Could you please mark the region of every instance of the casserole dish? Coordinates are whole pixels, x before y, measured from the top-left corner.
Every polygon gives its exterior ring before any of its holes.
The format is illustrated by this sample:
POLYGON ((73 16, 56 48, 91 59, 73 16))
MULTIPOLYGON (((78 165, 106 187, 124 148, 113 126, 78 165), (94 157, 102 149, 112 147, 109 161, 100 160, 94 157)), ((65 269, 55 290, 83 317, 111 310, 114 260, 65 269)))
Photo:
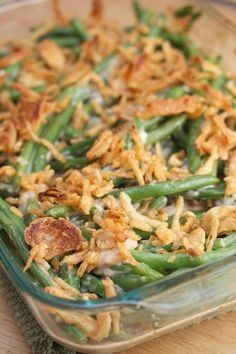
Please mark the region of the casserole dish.
MULTIPOLYGON (((40 324, 49 335, 62 344, 78 351, 90 353, 106 353, 118 351, 178 328, 183 327, 191 323, 202 320, 234 307, 236 299, 236 292, 234 281, 236 267, 234 255, 213 265, 199 267, 169 279, 152 284, 109 300, 89 301, 82 303, 74 301, 64 300, 45 294, 29 276, 22 273, 22 265, 14 260, 11 256, 14 251, 8 244, 6 239, 2 236, 1 243, 1 260, 9 277, 18 288, 40 324), (76 314, 82 318, 100 313, 116 311, 120 312, 125 332, 118 337, 97 343, 92 341, 86 342, 84 338, 75 338, 69 327, 61 324, 56 317, 50 314, 57 308, 71 316, 76 314)), ((235 33, 233 26, 223 19, 203 1, 199 3, 203 10, 203 16, 193 28, 192 37, 199 46, 211 54, 222 55, 226 67, 233 70, 235 33)), ((29 28, 51 17, 49 2, 38 2, 21 2, 16 5, 10 4, 1 10, 2 37, 7 38, 26 33, 29 28)), ((131 15, 130 2, 125 0, 117 2, 111 1, 107 2, 107 16, 113 20, 121 19, 122 24, 129 24, 131 15)), ((67 1, 64 9, 69 13, 75 12, 77 8, 76 1, 67 1)), ((80 17, 84 17, 89 4, 85 0, 78 10, 80 17)), ((158 3, 159 10, 164 10, 174 2, 168 1, 163 1, 158 3)), ((148 0, 146 5, 155 9, 155 1, 148 0)), ((177 1, 174 6, 183 5, 184 1, 177 1)))

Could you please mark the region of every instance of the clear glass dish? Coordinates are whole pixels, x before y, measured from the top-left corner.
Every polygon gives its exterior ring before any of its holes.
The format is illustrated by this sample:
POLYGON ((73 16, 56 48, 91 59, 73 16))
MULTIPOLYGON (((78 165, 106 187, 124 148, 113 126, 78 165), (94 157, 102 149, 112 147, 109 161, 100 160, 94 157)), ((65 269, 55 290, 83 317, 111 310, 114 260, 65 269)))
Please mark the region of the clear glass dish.
MULTIPOLYGON (((186 272, 126 293, 115 298, 95 301, 80 302, 53 297, 41 290, 30 276, 22 272, 22 265, 16 262, 12 256, 13 250, 8 244, 6 239, 0 238, 0 260, 9 278, 20 292, 42 328, 56 341, 68 347, 84 353, 110 353, 122 350, 188 325, 192 323, 201 321, 217 314, 236 308, 236 255, 210 265, 199 267, 186 272), (52 315, 56 312, 61 311, 66 315, 75 316, 86 324, 86 316, 93 316, 99 313, 114 311, 120 311, 123 333, 118 337, 111 338, 98 342, 92 340, 80 341, 69 332, 67 327, 60 322, 58 316, 52 315)), ((211 54, 223 56, 226 69, 233 70, 236 57, 236 28, 230 23, 219 15, 206 1, 162 0, 145 0, 145 6, 161 11, 172 5, 179 6, 188 3, 198 4, 202 9, 203 15, 193 28, 191 35, 199 46, 211 54)), ((26 34, 31 26, 47 21, 52 15, 50 1, 21 1, 8 1, 8 5, 0 6, 0 17, 1 27, 0 32, 1 40, 26 34)), ((133 20, 132 15, 131 0, 106 0, 106 16, 126 25, 133 20)), ((91 3, 86 0, 69 0, 63 2, 66 13, 85 17, 91 3)))

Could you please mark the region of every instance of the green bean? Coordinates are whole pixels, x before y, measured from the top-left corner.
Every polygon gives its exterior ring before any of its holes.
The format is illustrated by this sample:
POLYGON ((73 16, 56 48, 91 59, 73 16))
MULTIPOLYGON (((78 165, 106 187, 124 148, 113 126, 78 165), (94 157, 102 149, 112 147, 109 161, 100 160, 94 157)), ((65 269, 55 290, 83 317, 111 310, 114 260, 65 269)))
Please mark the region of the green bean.
POLYGON ((74 19, 71 19, 71 25, 76 35, 78 35, 79 39, 81 39, 83 41, 87 41, 89 37, 85 26, 83 22, 76 18, 72 18, 74 19))
MULTIPOLYGON (((16 165, 16 174, 13 176, 12 181, 13 186, 16 188, 19 186, 20 180, 24 173, 28 173, 31 171, 33 158, 34 158, 34 150, 35 146, 38 146, 32 141, 27 141, 23 146, 20 157, 21 161, 16 165)), ((38 131, 38 135, 41 135, 45 130, 45 126, 41 126, 38 131)))
POLYGON ((218 161, 220 160, 215 160, 213 164, 211 174, 215 176, 217 176, 218 172, 218 161))
MULTIPOLYGON (((60 129, 62 129, 62 123, 66 124, 67 119, 70 118, 70 111, 72 115, 74 105, 80 91, 74 87, 70 87, 63 91, 57 98, 58 101, 62 100, 67 97, 72 98, 72 100, 68 107, 61 113, 60 113, 54 117, 54 116, 49 117, 47 122, 39 128, 38 135, 43 137, 47 136, 49 128, 53 129, 54 135, 56 133, 60 134, 60 129), (66 117, 64 116, 66 111, 66 117)), ((20 158, 20 162, 16 166, 16 175, 12 178, 12 182, 15 188, 19 188, 20 179, 23 174, 32 172, 33 164, 37 164, 37 161, 35 159, 38 151, 42 152, 42 149, 47 156, 47 149, 32 141, 24 143, 21 153, 20 158)), ((81 93, 84 91, 81 89, 81 93)), ((86 87, 85 93, 87 89, 86 87)))
POLYGON ((83 333, 80 329, 73 325, 66 325, 62 323, 58 324, 69 333, 72 338, 81 343, 85 343, 87 342, 87 338, 86 334, 83 333))
POLYGON ((86 229, 84 225, 80 226, 81 231, 84 238, 88 241, 91 239, 92 235, 92 233, 86 229))
MULTIPOLYGON (((196 217, 198 220, 202 219, 206 211, 207 210, 194 210, 196 211, 191 211, 196 217)), ((174 216, 174 215, 170 215, 168 218, 168 225, 170 228, 173 220, 174 216)), ((185 218, 181 218, 180 221, 183 222, 185 218)))
POLYGON ((113 191, 114 192, 109 193, 117 198, 122 191, 126 193, 131 198, 133 202, 135 201, 139 201, 145 198, 154 197, 165 196, 172 195, 188 191, 198 189, 218 183, 220 181, 216 177, 209 175, 203 175, 199 176, 192 176, 182 179, 171 181, 160 182, 146 185, 142 186, 136 186, 113 191))
POLYGON ((114 178, 113 181, 114 187, 117 188, 124 187, 128 185, 133 184, 134 181, 132 179, 117 177, 118 178, 114 178))
MULTIPOLYGON (((1 234, 0 241, 0 255, 2 260, 3 260, 5 256, 6 258, 10 258, 14 265, 14 270, 17 274, 18 275, 17 279, 21 279, 22 274, 22 270, 21 270, 24 266, 23 262, 15 248, 12 247, 5 242, 4 237, 3 238, 1 234)), ((33 263, 31 266, 30 271, 34 277, 34 278, 31 279, 30 274, 25 273, 25 277, 30 280, 31 284, 29 285, 32 286, 32 281, 38 280, 42 287, 45 287, 49 285, 52 285, 52 279, 50 278, 47 279, 47 274, 39 269, 37 269, 38 267, 33 263)), ((79 329, 72 325, 69 325, 61 324, 65 330, 69 332, 70 335, 74 335, 72 336, 77 340, 81 342, 85 342, 86 340, 86 335, 79 330, 79 329)))
POLYGON ((81 291, 84 292, 89 292, 94 293, 101 297, 105 297, 105 296, 104 286, 101 279, 91 274, 87 274, 81 278, 81 291))
POLYGON ((211 86, 216 89, 218 90, 223 91, 226 81, 226 77, 223 75, 219 75, 219 76, 211 81, 211 86))
POLYGON ((78 169, 86 166, 92 162, 93 161, 89 161, 86 157, 81 156, 83 157, 75 157, 67 159, 68 160, 64 163, 61 162, 56 160, 52 161, 51 164, 50 164, 55 171, 65 171, 69 169, 78 169))
POLYGON ((56 219, 61 217, 65 217, 69 216, 75 211, 74 208, 64 205, 57 205, 48 209, 46 212, 47 215, 52 217, 56 219))
POLYGON ((187 156, 188 168, 191 173, 194 173, 200 168, 201 164, 201 158, 197 150, 196 144, 196 140, 200 132, 203 119, 201 116, 200 118, 193 120, 189 125, 188 135, 186 147, 187 152, 187 156))
POLYGON ((182 96, 186 93, 186 89, 182 86, 175 86, 171 88, 167 91, 167 92, 165 96, 167 97, 165 98, 172 98, 172 99, 181 97, 182 96))
POLYGON ((37 209, 41 206, 36 198, 29 198, 24 206, 24 221, 26 225, 28 225, 34 220, 37 218, 37 217, 28 211, 33 208, 36 209, 37 209))
MULTIPOLYGON (((143 252, 147 252, 160 253, 160 251, 164 251, 164 250, 169 252, 173 251, 173 244, 171 243, 167 245, 154 246, 150 243, 147 241, 141 241, 137 250, 143 252)), ((162 269, 158 269, 158 270, 161 274, 165 274, 165 271, 162 269)))
POLYGON ((48 34, 61 36, 70 36, 74 34, 74 32, 72 28, 70 27, 60 26, 56 26, 58 27, 54 27, 48 34))
POLYGON ((9 90, 10 95, 11 99, 14 103, 16 103, 20 100, 21 96, 21 93, 19 91, 11 89, 12 90, 9 90))
MULTIPOLYGON (((24 262, 28 262, 27 261, 29 257, 29 252, 24 240, 24 234, 25 226, 22 220, 17 216, 10 210, 10 206, 0 198, 0 224, 5 231, 8 235, 13 245, 15 246, 24 262)), ((52 280, 49 274, 42 270, 33 262, 30 267, 30 273, 38 280, 40 284, 44 287, 48 286, 52 284, 52 280)))
POLYGON ((210 263, 215 262, 224 258, 228 256, 236 254, 236 249, 234 244, 234 246, 227 248, 213 251, 209 251, 205 253, 201 256, 194 257, 184 253, 180 254, 172 254, 174 253, 166 254, 158 254, 141 252, 134 250, 131 251, 132 254, 137 261, 145 263, 150 267, 154 269, 161 269, 159 268, 168 269, 175 269, 189 267, 196 267, 201 265, 210 263))
POLYGON ((236 243, 236 232, 233 232, 227 236, 221 238, 217 238, 214 242, 213 246, 213 250, 215 250, 230 247, 234 245, 235 247, 236 243))
POLYGON ((187 46, 189 42, 189 41, 186 35, 182 33, 171 32, 165 31, 167 30, 162 30, 160 36, 166 40, 167 40, 174 46, 180 48, 178 47, 187 46))
POLYGON ((112 54, 110 55, 99 63, 95 65, 95 68, 94 66, 93 70, 96 74, 100 74, 100 75, 104 73, 109 66, 113 60, 114 58, 114 54, 112 54))
POLYGON ((186 5, 180 8, 175 11, 175 16, 178 17, 182 17, 187 15, 191 15, 194 9, 195 8, 191 5, 186 5))
POLYGON ((135 1, 133 4, 133 7, 135 15, 138 21, 145 24, 149 25, 150 23, 151 18, 154 16, 154 12, 151 10, 146 8, 142 8, 139 1, 135 1))
POLYGON ((140 21, 141 21, 143 10, 141 6, 139 1, 134 1, 133 4, 134 14, 135 12, 136 18, 140 21))
POLYGON ((156 130, 152 131, 148 134, 148 138, 147 140, 148 144, 152 145, 159 141, 166 139, 170 136, 176 131, 182 127, 186 120, 186 116, 185 115, 181 115, 173 118, 169 118, 168 121, 160 125, 156 130))
MULTIPOLYGON (((12 101, 16 103, 20 100, 21 96, 21 93, 19 91, 11 89, 9 89, 9 92, 11 96, 12 101)), ((40 93, 44 91, 42 90, 44 90, 46 86, 44 85, 40 85, 35 87, 34 86, 33 91, 40 93)))
POLYGON ((4 84, 3 86, 2 84, 2 88, 5 88, 11 86, 11 84, 15 81, 19 74, 22 66, 20 62, 18 62, 10 66, 6 67, 3 69, 6 74, 7 74, 7 78, 4 84))
MULTIPOLYGON (((177 146, 176 145, 176 149, 178 146, 181 150, 182 149, 186 150, 187 144, 187 134, 185 130, 186 129, 179 129, 172 135, 172 139, 177 146)), ((176 151, 178 151, 177 149, 176 151)))
POLYGON ((62 151, 65 156, 78 156, 87 152, 96 140, 98 136, 94 136, 96 137, 87 138, 75 144, 70 145, 63 149, 62 151))
MULTIPOLYGON (((154 270, 146 264, 144 263, 140 263, 135 266, 127 263, 127 264, 116 265, 111 267, 112 272, 114 272, 114 278, 115 277, 118 275, 125 275, 125 274, 129 275, 136 274, 134 275, 144 276, 149 278, 153 280, 153 281, 157 279, 161 278, 164 276, 162 274, 154 270)), ((113 275, 111 276, 112 278, 113 276, 113 275)))
POLYGON ((76 129, 71 126, 66 126, 64 132, 64 136, 65 140, 68 140, 81 137, 84 133, 84 129, 79 129, 81 130, 76 129))
POLYGON ((167 199, 166 196, 161 196, 159 197, 154 199, 150 205, 150 208, 153 209, 157 210, 161 209, 165 207, 167 203, 167 199))
POLYGON ((137 275, 127 275, 124 277, 114 277, 113 279, 114 283, 120 286, 123 290, 128 291, 138 288, 154 281, 148 277, 137 275))
POLYGON ((160 36, 161 32, 161 29, 157 26, 152 26, 148 34, 149 37, 156 37, 160 36))
POLYGON ((79 44, 80 42, 78 38, 74 36, 62 37, 51 36, 50 39, 54 41, 58 46, 63 48, 68 47, 73 47, 79 44))
POLYGON ((13 185, 12 187, 12 184, 8 183, 0 182, 0 197, 5 198, 10 197, 8 196, 13 196, 17 194, 13 185))
POLYGON ((77 274, 77 270, 75 268, 71 268, 65 264, 61 265, 59 271, 59 276, 63 278, 64 281, 72 287, 78 290, 80 290, 80 279, 77 274))
POLYGON ((160 125, 158 124, 162 123, 162 119, 159 117, 154 117, 154 118, 142 121, 137 121, 137 123, 140 122, 138 127, 139 129, 142 128, 147 132, 149 132, 155 129, 157 125, 160 125))
POLYGON ((141 239, 146 240, 150 238, 150 236, 154 235, 155 234, 155 230, 149 231, 145 231, 135 228, 133 228, 133 230, 137 235, 141 237, 141 239))
POLYGON ((223 198, 225 193, 225 187, 224 183, 221 183, 215 187, 204 188, 204 189, 198 191, 197 195, 196 196, 197 199, 207 200, 208 199, 216 199, 223 198))
POLYGON ((3 48, 0 50, 0 58, 6 57, 6 56, 10 54, 12 50, 11 47, 7 46, 3 48))
MULTIPOLYGON (((57 140, 59 136, 63 130, 70 120, 75 108, 75 105, 80 101, 84 99, 88 96, 88 92, 87 88, 78 88, 75 92, 72 98, 71 102, 67 108, 66 108, 53 119, 46 132, 43 138, 52 143, 57 140)), ((36 172, 42 170, 46 166, 48 159, 48 150, 45 146, 40 146, 37 151, 34 157, 34 160, 32 164, 32 172, 36 172)))

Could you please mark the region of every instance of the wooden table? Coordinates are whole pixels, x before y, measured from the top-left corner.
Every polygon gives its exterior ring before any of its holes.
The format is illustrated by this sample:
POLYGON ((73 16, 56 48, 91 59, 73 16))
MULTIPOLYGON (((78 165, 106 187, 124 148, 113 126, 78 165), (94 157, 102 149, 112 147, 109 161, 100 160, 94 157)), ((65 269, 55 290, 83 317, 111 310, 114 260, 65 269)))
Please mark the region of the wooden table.
MULTIPOLYGON (((232 354, 236 353, 236 312, 232 313, 229 313, 219 318, 215 318, 201 324, 192 326, 183 330, 179 330, 174 333, 167 335, 134 348, 120 353, 118 354, 149 354, 147 353, 163 354, 232 354)), ((4 299, 3 289, 0 289, 0 354, 31 354, 31 351, 27 345, 24 338, 21 334, 12 316, 11 311, 4 299)), ((230 7, 217 6, 219 10, 232 20, 236 22, 236 9, 234 12, 230 7)))

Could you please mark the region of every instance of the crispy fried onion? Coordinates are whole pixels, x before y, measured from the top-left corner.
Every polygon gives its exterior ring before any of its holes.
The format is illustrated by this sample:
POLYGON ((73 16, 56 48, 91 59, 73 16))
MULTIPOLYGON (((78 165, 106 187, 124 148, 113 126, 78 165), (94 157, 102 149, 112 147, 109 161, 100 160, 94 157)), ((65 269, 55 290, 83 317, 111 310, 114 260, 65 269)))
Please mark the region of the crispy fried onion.
POLYGON ((112 190, 114 186, 112 181, 108 181, 104 178, 97 165, 91 165, 87 168, 83 168, 83 173, 77 170, 70 170, 65 174, 64 179, 60 178, 57 179, 55 184, 57 188, 52 188, 48 191, 40 196, 40 200, 44 201, 48 200, 57 203, 59 202, 73 207, 79 208, 82 213, 88 215, 93 205, 93 197, 100 197, 108 193, 112 190), (68 192, 63 192, 66 190, 68 192))
POLYGON ((155 230, 155 235, 150 237, 150 240, 153 245, 167 245, 173 243, 173 248, 176 249, 183 247, 184 251, 188 253, 193 256, 199 256, 203 254, 205 249, 205 232, 200 223, 192 212, 184 212, 183 210, 184 206, 183 201, 183 197, 178 197, 176 205, 176 209, 172 223, 171 228, 169 228, 166 222, 159 223, 159 224, 155 230), (183 217, 185 221, 180 223, 180 218, 183 217))
POLYGON ((228 197, 236 197, 236 151, 234 150, 229 153, 229 157, 227 163, 226 161, 226 166, 225 170, 226 176, 224 179, 225 183, 226 183, 225 196, 228 197))
POLYGON ((50 201, 52 203, 60 204, 64 204, 73 207, 78 207, 80 203, 81 199, 81 197, 74 193, 68 193, 59 191, 57 188, 51 188, 43 192, 39 193, 38 198, 40 202, 50 201))
POLYGON ((144 107, 144 111, 137 112, 137 117, 147 118, 146 119, 156 116, 163 116, 176 115, 182 113, 186 113, 190 116, 194 117, 199 116, 203 108, 202 99, 197 96, 192 96, 186 95, 176 99, 161 99, 155 98, 144 107))
POLYGON ((51 181, 54 174, 54 171, 48 166, 47 165, 43 171, 37 172, 29 174, 24 174, 21 178, 20 184, 23 189, 28 191, 32 191, 36 193, 38 193, 46 190, 48 187, 51 181))
POLYGON ((63 163, 67 162, 66 161, 66 160, 62 153, 51 143, 46 139, 44 139, 35 134, 31 127, 30 123, 28 121, 26 124, 26 128, 29 136, 32 140, 42 145, 48 149, 50 151, 54 158, 63 163))
POLYGON ((73 224, 67 220, 62 218, 56 219, 49 217, 43 217, 45 218, 38 219, 32 222, 25 230, 24 235, 26 243, 32 247, 29 258, 25 267, 25 270, 29 268, 31 264, 35 257, 35 249, 38 249, 43 244, 43 249, 40 257, 46 259, 44 260, 49 260, 56 256, 63 255, 67 252, 72 251, 78 251, 81 247, 83 240, 82 234, 78 228, 73 224))
POLYGON ((48 66, 52 69, 60 71, 64 69, 65 63, 65 59, 64 54, 62 50, 54 41, 50 40, 45 40, 39 43, 37 48, 40 55, 42 59, 45 63, 48 66))
POLYGON ((0 169, 0 180, 4 180, 8 178, 13 176, 15 174, 15 170, 14 167, 7 165, 3 166, 1 166, 0 169))
POLYGON ((229 118, 229 113, 223 113, 221 114, 206 114, 206 121, 202 128, 201 134, 197 137, 196 144, 199 151, 202 154, 206 153, 211 155, 215 153, 217 154, 219 158, 224 159, 224 160, 228 158, 229 151, 236 147, 236 132, 229 128, 227 124, 227 118, 229 118))
MULTIPOLYGON (((117 293, 113 282, 111 278, 107 277, 101 282, 103 282, 105 293, 106 298, 115 297, 117 293)), ((121 315, 119 311, 112 311, 111 314, 112 321, 113 333, 117 335, 120 333, 120 319, 121 315)))
POLYGON ((48 293, 55 296, 70 299, 79 299, 77 298, 84 300, 95 300, 99 297, 95 294, 91 293, 82 293, 77 289, 71 286, 65 282, 62 278, 56 277, 54 279, 54 285, 46 287, 44 290, 48 293))
POLYGON ((28 56, 30 52, 28 48, 22 45, 22 47, 19 43, 19 45, 14 45, 12 53, 7 56, 0 59, 0 69, 4 68, 4 67, 12 65, 24 59, 28 56))
POLYGON ((0 126, 0 152, 6 152, 4 153, 10 154, 16 151, 17 149, 17 133, 16 128, 13 122, 6 120, 8 121, 3 121, 3 122, 0 126))
POLYGON ((45 118, 46 102, 46 97, 44 96, 39 97, 37 96, 33 97, 23 96, 16 108, 14 116, 14 121, 20 136, 25 136, 27 133, 27 124, 30 124, 30 129, 36 131, 39 127, 45 118))
POLYGON ((96 315, 96 319, 91 316, 81 313, 74 313, 56 309, 50 307, 50 312, 59 317, 64 323, 74 325, 77 327, 89 337, 95 341, 99 342, 108 337, 112 329, 112 317, 111 312, 102 312, 96 315))
POLYGON ((214 207, 207 211, 203 218, 202 225, 203 228, 206 232, 208 236, 207 241, 207 250, 211 250, 213 246, 214 241, 218 235, 224 235, 236 230, 236 206, 218 206, 214 207))

